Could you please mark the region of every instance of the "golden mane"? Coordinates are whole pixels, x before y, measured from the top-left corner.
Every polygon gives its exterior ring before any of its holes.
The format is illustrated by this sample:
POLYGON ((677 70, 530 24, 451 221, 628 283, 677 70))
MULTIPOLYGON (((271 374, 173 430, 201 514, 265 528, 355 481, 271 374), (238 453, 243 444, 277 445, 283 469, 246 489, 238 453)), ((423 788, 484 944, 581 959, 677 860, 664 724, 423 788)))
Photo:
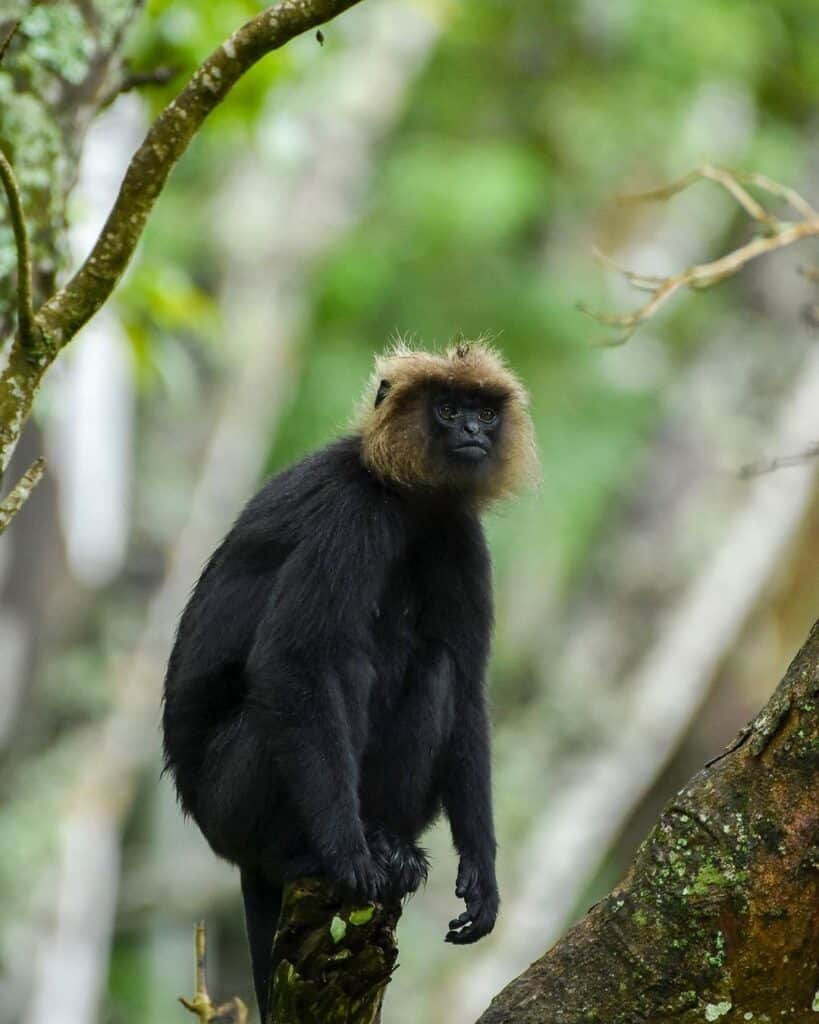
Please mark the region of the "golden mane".
POLYGON ((509 496, 538 478, 539 469, 527 391, 494 347, 482 340, 455 343, 440 354, 414 349, 401 342, 376 359, 375 367, 362 400, 357 422, 362 439, 362 455, 365 465, 379 477, 412 488, 440 488, 452 485, 452 479, 432 463, 428 450, 429 431, 426 418, 426 400, 430 387, 459 388, 485 392, 503 402, 503 422, 495 470, 478 485, 475 495, 478 500, 489 501, 509 496))

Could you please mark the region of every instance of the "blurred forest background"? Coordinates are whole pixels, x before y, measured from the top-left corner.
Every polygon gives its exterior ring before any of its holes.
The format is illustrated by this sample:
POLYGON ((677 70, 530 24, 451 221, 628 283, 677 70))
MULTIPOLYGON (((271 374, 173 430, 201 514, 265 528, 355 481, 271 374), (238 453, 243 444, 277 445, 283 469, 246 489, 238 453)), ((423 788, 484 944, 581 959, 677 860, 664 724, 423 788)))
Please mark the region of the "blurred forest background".
MULTIPOLYGON (((715 185, 701 184, 667 204, 618 207, 615 196, 666 182, 707 161, 770 174, 819 202, 819 8, 802 0, 583 0, 569 5, 550 0, 368 0, 336 22, 264 60, 211 118, 172 177, 119 292, 52 369, 16 458, 18 472, 45 449, 49 474, 0 542, 0 1020, 39 1024, 154 1024, 185 1019, 175 997, 191 993, 192 922, 208 919, 212 991, 252 999, 237 879, 179 814, 158 756, 159 691, 175 620, 206 557, 261 478, 344 429, 376 353, 398 332, 430 345, 490 332, 529 386, 545 473, 541 489, 488 519, 497 583, 497 635, 491 676, 502 915, 495 933, 476 947, 444 946, 457 867, 444 826, 428 837, 434 865, 428 887, 408 904, 400 928, 400 965, 384 1005, 389 1024, 464 1024, 618 879, 659 807, 766 699, 819 609, 819 498, 815 461, 757 476, 741 469, 819 441, 819 355, 815 287, 798 269, 819 260, 811 245, 758 262, 717 289, 678 299, 622 347, 595 347, 606 332, 576 310, 578 299, 611 311, 636 302, 621 280, 592 261, 593 244, 623 263, 654 275, 718 255, 750 236, 747 218, 715 185)), ((92 126, 71 208, 73 262, 86 252, 149 121, 196 63, 263 3, 149 0, 127 42, 135 70, 165 65, 181 72, 170 86, 121 95, 92 126)), ((45 3, 28 12, 21 31, 41 64, 82 74, 83 27, 45 3)), ((12 137, 26 122, 11 102, 11 71, 0 69, 0 131, 12 137)), ((14 265, 9 226, 0 223, 0 274, 14 265)))

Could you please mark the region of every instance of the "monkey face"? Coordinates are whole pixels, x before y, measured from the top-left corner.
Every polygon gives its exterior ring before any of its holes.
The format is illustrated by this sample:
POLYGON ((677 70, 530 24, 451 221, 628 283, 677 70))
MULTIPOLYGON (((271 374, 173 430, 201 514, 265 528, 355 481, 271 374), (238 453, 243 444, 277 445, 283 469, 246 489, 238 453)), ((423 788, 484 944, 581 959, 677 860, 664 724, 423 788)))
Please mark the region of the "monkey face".
POLYGON ((454 345, 439 355, 399 345, 378 360, 361 406, 362 462, 378 477, 393 484, 425 494, 437 491, 447 495, 460 494, 479 506, 510 495, 538 477, 537 455, 525 388, 486 341, 478 341, 454 345))
POLYGON ((495 463, 503 418, 502 400, 499 396, 478 390, 451 389, 430 394, 429 410, 431 446, 433 456, 458 475, 482 475, 495 463))

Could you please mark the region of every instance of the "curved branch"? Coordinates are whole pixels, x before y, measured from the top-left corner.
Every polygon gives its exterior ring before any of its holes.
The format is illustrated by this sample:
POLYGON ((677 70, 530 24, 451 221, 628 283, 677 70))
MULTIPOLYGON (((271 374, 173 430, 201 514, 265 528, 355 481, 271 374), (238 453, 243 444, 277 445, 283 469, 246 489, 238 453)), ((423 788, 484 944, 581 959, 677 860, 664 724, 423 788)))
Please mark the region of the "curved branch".
POLYGON ((141 236, 148 217, 172 169, 204 121, 237 82, 260 59, 298 35, 335 17, 361 0, 283 0, 240 27, 205 60, 179 94, 158 117, 129 164, 117 200, 88 258, 68 283, 39 309, 35 321, 42 331, 45 361, 50 361, 107 300, 127 266, 141 236))
POLYGON ((616 263, 598 252, 597 258, 624 276, 633 287, 650 292, 650 298, 631 313, 611 314, 595 311, 582 302, 577 305, 581 311, 602 325, 620 330, 602 345, 618 345, 627 342, 638 326, 653 316, 671 297, 684 288, 699 289, 708 288, 735 274, 752 260, 807 238, 819 236, 819 213, 795 190, 757 173, 732 172, 707 164, 672 183, 635 196, 621 197, 621 202, 628 203, 669 199, 701 180, 712 181, 727 191, 752 220, 764 227, 765 235, 757 237, 719 259, 691 266, 676 274, 665 277, 644 275, 619 267, 616 263), (744 188, 742 183, 752 185, 767 193, 785 201, 803 217, 795 223, 783 220, 770 213, 744 188))
POLYGON ((0 176, 8 201, 10 219, 14 233, 17 256, 18 277, 17 282, 18 312, 18 328, 22 344, 26 350, 30 350, 36 336, 36 332, 33 308, 32 266, 29 242, 19 187, 11 163, 0 149, 0 176))

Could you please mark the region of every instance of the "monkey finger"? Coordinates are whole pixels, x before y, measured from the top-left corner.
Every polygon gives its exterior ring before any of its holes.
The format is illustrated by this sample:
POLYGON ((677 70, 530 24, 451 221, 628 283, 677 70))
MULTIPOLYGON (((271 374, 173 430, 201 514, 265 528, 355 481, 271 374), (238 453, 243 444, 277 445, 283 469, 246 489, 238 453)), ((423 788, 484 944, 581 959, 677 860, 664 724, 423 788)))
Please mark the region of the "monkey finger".
POLYGON ((462 913, 457 917, 450 921, 448 927, 451 930, 455 930, 465 925, 471 918, 471 913, 467 910, 462 913))

